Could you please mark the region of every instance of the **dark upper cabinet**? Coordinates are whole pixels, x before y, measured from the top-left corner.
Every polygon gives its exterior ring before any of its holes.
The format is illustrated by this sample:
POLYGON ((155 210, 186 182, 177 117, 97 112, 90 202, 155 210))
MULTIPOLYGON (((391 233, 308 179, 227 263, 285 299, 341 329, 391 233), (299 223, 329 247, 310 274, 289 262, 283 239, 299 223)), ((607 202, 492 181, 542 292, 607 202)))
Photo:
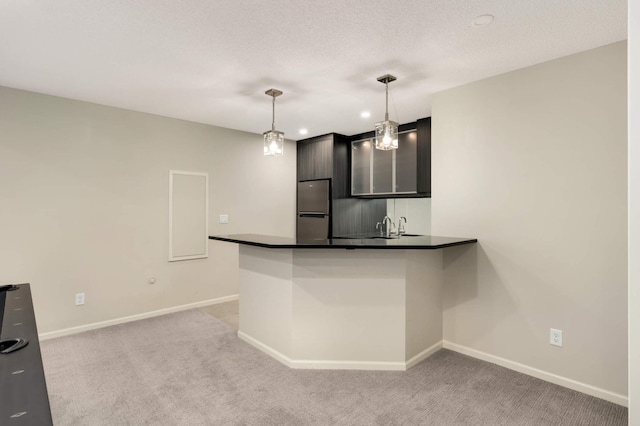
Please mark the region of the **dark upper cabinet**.
POLYGON ((400 126, 398 141, 398 149, 386 151, 376 150, 373 145, 373 131, 352 137, 351 150, 351 196, 371 198, 430 197, 431 193, 431 117, 400 126))
POLYGON ((343 198, 349 196, 349 139, 342 135, 334 133, 298 141, 297 144, 297 181, 324 179, 331 179, 331 191, 334 198, 343 198))
POLYGON ((351 161, 352 182, 351 191, 351 196, 361 196, 384 195, 404 193, 415 194, 417 190, 416 171, 416 130, 398 133, 398 148, 394 150, 379 150, 375 149, 373 140, 369 138, 352 142, 351 161))
POLYGON ((333 177, 333 142, 334 138, 333 134, 331 134, 299 141, 297 144, 297 181, 323 179, 329 179, 333 177))
POLYGON ((431 196, 431 117, 420 119, 416 123, 417 131, 417 150, 416 154, 417 166, 417 190, 419 194, 424 194, 429 197, 431 196))

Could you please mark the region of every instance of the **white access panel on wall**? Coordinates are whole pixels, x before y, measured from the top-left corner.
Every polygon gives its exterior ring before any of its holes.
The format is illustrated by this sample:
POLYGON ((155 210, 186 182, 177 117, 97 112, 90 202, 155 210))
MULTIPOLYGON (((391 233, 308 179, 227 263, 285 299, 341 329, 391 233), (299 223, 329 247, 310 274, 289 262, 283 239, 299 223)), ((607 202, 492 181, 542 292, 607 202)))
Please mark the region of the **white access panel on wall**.
POLYGON ((208 173, 192 172, 169 170, 169 261, 174 261, 204 258, 208 257, 208 173))

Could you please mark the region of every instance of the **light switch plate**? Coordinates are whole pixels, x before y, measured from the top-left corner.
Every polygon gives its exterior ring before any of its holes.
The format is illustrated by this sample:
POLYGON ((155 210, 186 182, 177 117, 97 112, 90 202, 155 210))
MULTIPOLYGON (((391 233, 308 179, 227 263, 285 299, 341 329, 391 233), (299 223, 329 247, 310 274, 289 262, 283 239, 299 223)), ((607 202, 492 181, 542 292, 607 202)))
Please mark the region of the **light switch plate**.
POLYGON ((220 214, 219 217, 219 223, 222 224, 227 224, 229 220, 229 218, 228 214, 220 214))

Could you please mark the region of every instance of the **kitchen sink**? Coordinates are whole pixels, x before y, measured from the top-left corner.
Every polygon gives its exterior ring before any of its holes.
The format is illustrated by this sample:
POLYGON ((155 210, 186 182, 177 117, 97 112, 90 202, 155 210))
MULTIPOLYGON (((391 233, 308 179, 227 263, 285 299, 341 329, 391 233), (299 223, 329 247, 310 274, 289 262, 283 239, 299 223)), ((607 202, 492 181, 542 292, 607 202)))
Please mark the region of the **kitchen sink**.
MULTIPOLYGON (((400 238, 396 235, 387 237, 386 236, 374 235, 369 234, 369 235, 347 236, 337 236, 331 237, 334 239, 398 239, 400 238)), ((418 237, 423 236, 425 235, 415 234, 402 234, 402 237, 418 237)))
POLYGON ((401 236, 397 236, 397 235, 386 237, 388 236, 377 236, 365 237, 368 239, 398 239, 402 237, 416 237, 421 236, 423 235, 415 234, 402 234, 401 236))

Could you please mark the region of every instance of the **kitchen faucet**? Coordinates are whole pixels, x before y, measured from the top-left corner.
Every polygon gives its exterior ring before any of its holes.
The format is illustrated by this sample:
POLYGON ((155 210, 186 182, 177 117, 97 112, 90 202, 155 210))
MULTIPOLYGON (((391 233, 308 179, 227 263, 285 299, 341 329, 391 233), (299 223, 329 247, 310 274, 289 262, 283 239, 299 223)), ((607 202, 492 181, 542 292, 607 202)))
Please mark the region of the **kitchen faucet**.
POLYGON ((384 227, 385 231, 385 237, 390 237, 390 235, 394 233, 393 227, 394 229, 395 227, 394 223, 391 220, 389 216, 385 215, 385 216, 382 221, 382 226, 384 227))
POLYGON ((399 220, 397 233, 398 235, 399 236, 405 233, 406 233, 406 231, 402 223, 404 219, 404 222, 406 225, 407 221, 406 217, 402 216, 399 220))

